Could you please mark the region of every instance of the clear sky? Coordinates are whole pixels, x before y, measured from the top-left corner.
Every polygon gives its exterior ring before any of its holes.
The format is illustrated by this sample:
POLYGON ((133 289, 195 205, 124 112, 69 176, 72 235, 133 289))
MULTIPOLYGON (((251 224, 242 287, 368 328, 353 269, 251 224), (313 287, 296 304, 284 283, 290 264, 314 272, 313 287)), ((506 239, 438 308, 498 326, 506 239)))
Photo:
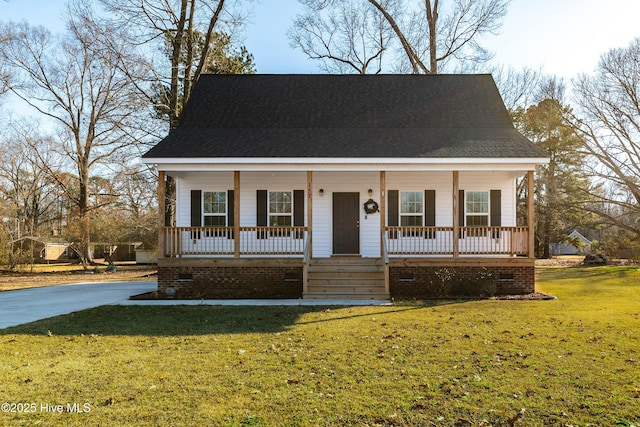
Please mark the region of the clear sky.
MULTIPOLYGON (((496 55, 494 62, 519 68, 524 66, 541 67, 548 73, 570 78, 581 72, 592 72, 601 54, 612 48, 625 47, 636 37, 640 37, 640 0, 513 0, 499 36, 486 38, 485 43, 496 55)), ((246 32, 244 43, 253 55, 259 73, 319 73, 315 62, 307 59, 302 52, 291 50, 286 34, 293 17, 301 10, 296 0, 262 0, 254 5, 254 13, 246 32)), ((24 20, 56 30, 61 30, 60 16, 65 0, 0 0, 0 20, 24 20)))

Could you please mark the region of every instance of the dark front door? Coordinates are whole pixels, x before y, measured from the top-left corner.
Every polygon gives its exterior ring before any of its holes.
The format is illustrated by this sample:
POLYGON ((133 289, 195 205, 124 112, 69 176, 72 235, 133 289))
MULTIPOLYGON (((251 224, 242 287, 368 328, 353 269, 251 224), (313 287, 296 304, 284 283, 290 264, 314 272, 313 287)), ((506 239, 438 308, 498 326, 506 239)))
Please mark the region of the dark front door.
POLYGON ((333 193, 333 254, 359 254, 360 250, 359 241, 359 193, 333 193))

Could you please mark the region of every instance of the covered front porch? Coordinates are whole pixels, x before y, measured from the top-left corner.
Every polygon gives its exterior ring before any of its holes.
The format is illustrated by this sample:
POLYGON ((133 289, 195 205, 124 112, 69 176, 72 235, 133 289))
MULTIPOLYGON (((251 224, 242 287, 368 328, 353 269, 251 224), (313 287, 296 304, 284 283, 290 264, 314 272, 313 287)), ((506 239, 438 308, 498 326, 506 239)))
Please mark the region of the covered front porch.
MULTIPOLYGON (((271 172, 257 185, 257 171, 226 171, 226 181, 234 184, 228 193, 225 226, 184 225, 184 214, 176 226, 166 226, 161 219, 159 238, 159 276, 159 290, 186 288, 196 282, 224 283, 224 298, 234 297, 233 286, 244 288, 242 282, 267 283, 239 293, 237 297, 249 296, 314 298, 356 295, 361 297, 384 298, 405 293, 408 285, 419 287, 431 283, 446 269, 464 272, 465 280, 490 271, 494 281, 514 283, 519 275, 513 268, 531 270, 522 291, 533 291, 533 239, 529 230, 533 230, 533 170, 526 171, 528 194, 526 225, 507 215, 503 225, 465 225, 464 191, 461 187, 473 189, 472 182, 477 181, 478 171, 451 171, 419 172, 414 179, 409 172, 393 171, 356 171, 341 177, 330 171, 284 171, 279 178, 271 172), (282 190, 284 181, 298 182, 287 187, 305 189, 289 191, 292 209, 297 204, 288 225, 258 225, 260 213, 254 201, 257 190, 260 199, 260 187, 282 190), (419 225, 401 225, 405 219, 399 199, 405 186, 412 194, 424 193, 419 225), (431 216, 443 225, 430 225, 428 199, 436 200, 436 190, 438 203, 431 216), (354 199, 355 208, 338 209, 337 205, 350 198, 354 199), (375 202, 375 212, 366 212, 362 207, 366 200, 375 202), (354 237, 347 238, 346 246, 336 246, 336 242, 348 234, 351 229, 354 237), (266 288, 280 289, 272 296, 266 288), (428 192, 421 189, 429 185, 434 188, 428 192), (347 219, 341 222, 335 219, 339 216, 347 219)), ((161 171, 158 188, 161 206, 164 202, 165 173, 161 171)), ((191 176, 182 176, 185 182, 197 180, 191 176)), ((484 187, 490 190, 499 184, 488 183, 484 187)), ((164 206, 159 207, 164 219, 164 206)), ((406 215, 412 224, 417 222, 406 215)))

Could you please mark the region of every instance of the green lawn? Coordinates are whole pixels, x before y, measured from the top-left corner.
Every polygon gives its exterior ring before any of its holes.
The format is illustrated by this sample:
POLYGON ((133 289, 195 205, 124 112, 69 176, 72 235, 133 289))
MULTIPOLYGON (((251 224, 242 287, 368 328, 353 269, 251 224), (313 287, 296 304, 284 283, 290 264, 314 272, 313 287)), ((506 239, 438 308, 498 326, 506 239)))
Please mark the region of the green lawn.
POLYGON ((103 307, 0 331, 0 402, 13 402, 0 413, 0 425, 176 425, 289 426, 340 425, 441 426, 640 425, 640 269, 625 267, 600 268, 547 268, 538 277, 538 290, 557 295, 554 301, 466 301, 406 302, 387 307, 314 308, 310 307, 103 307))

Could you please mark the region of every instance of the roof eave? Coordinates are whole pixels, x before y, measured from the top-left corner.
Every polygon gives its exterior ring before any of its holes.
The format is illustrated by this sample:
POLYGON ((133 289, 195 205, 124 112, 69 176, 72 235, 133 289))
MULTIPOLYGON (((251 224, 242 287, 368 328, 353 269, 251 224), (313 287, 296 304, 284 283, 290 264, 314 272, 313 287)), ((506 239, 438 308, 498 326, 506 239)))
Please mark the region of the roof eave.
POLYGON ((142 159, 144 163, 156 165, 159 170, 172 171, 228 171, 235 170, 240 171, 273 170, 352 170, 356 171, 379 170, 431 170, 435 171, 452 170, 533 170, 538 165, 549 163, 549 158, 543 157, 534 157, 474 158, 470 157, 426 158, 151 158, 147 157, 142 159))

